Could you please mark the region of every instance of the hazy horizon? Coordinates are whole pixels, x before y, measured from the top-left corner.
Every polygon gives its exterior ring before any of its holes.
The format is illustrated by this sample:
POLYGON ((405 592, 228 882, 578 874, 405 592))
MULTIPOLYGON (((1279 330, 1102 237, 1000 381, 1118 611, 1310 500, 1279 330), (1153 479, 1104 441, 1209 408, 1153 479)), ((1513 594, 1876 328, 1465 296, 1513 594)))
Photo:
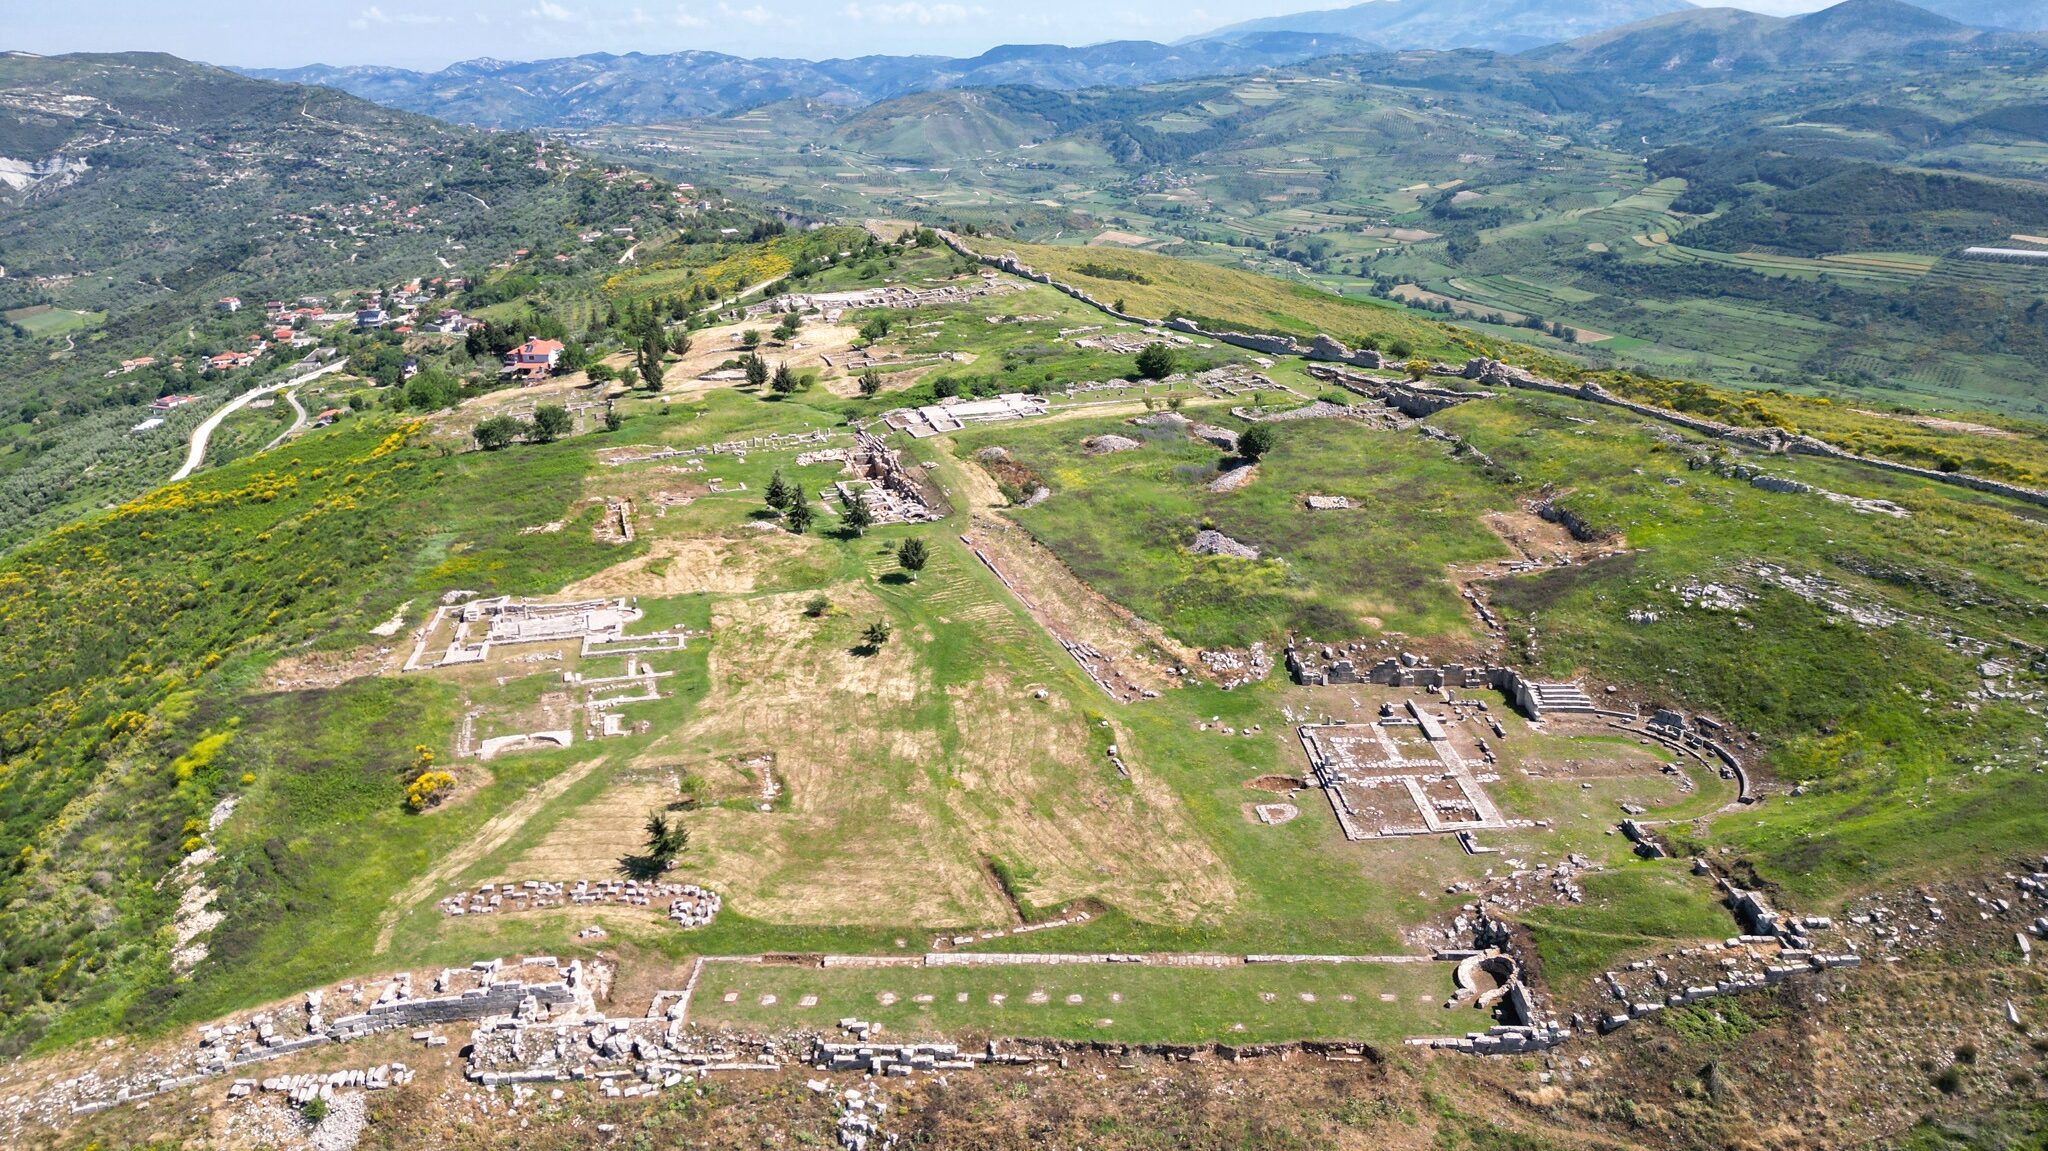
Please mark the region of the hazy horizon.
MULTIPOLYGON (((430 71, 479 57, 527 60, 598 53, 714 51, 749 57, 831 58, 879 54, 969 57, 1007 43, 1087 44, 1132 39, 1169 42, 1243 20, 1346 5, 1216 0, 1191 8, 1150 0, 1128 0, 1108 10, 1071 0, 1048 0, 1032 6, 991 6, 976 0, 735 0, 660 3, 599 0, 393 0, 350 4, 326 23, 292 19, 223 0, 199 0, 170 7, 140 0, 108 0, 72 9, 45 6, 15 14, 5 49, 51 55, 72 52, 159 51, 223 66, 285 68, 309 65, 383 65, 430 71)), ((1747 0, 1730 6, 1782 15, 1824 7, 1830 0, 1747 0)))

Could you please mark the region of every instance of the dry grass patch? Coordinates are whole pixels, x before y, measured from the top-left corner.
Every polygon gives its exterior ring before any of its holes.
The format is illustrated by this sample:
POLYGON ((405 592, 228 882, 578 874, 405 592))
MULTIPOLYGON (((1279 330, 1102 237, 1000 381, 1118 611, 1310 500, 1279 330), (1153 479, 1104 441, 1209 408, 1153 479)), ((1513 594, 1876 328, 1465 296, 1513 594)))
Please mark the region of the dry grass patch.
POLYGON ((1135 784, 1118 778, 1101 749, 1118 733, 1097 727, 1061 689, 1038 701, 1032 689, 990 666, 991 647, 1021 641, 983 617, 998 613, 1021 632, 1012 612, 968 580, 926 579, 916 594, 957 598, 971 585, 980 605, 945 604, 949 620, 928 628, 900 623, 890 641, 871 653, 857 652, 860 629, 891 610, 866 580, 824 589, 839 610, 822 620, 804 614, 809 591, 726 600, 714 609, 709 695, 691 725, 655 743, 632 764, 646 774, 562 819, 528 854, 517 869, 567 873, 615 859, 648 811, 676 794, 660 773, 671 769, 700 776, 712 805, 682 816, 694 839, 678 874, 719 888, 735 911, 757 919, 796 924, 908 924, 959 928, 1008 922, 1011 911, 983 874, 984 859, 997 855, 1029 876, 1030 898, 1039 906, 1096 896, 1149 920, 1186 921, 1227 908, 1236 894, 1220 862, 1186 823, 1176 796, 1141 772, 1135 784), (739 766, 768 753, 782 794, 769 812, 758 810, 759 777, 739 766))
POLYGON ((672 537, 653 539, 648 554, 626 560, 569 585, 561 594, 575 598, 628 595, 669 596, 697 593, 743 594, 754 591, 765 573, 787 563, 815 541, 787 533, 755 530, 733 538, 672 537))

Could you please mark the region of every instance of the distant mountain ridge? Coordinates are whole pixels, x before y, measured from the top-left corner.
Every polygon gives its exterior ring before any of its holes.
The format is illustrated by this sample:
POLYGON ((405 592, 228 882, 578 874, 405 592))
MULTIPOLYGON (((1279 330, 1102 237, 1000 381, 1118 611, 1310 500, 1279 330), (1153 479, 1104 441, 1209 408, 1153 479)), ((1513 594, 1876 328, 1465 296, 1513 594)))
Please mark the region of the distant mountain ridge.
POLYGON ((1684 81, 1715 73, 1747 72, 1787 66, 1855 61, 1883 55, 1940 51, 1998 41, 1999 36, 1899 0, 1847 0, 1830 8, 1786 19, 1733 8, 1705 8, 1673 13, 1529 52, 1528 58, 1568 68, 1614 71, 1645 80, 1667 77, 1684 81))
POLYGON ((858 105, 916 92, 959 87, 1013 84, 1060 90, 1145 83, 1253 71, 1321 57, 1371 51, 1374 45, 1349 37, 1324 33, 1283 31, 1179 45, 1124 40, 1076 48, 1057 45, 1004 45, 972 58, 882 55, 820 61, 769 58, 749 59, 721 53, 689 51, 662 55, 597 54, 523 62, 468 60, 433 73, 373 66, 238 70, 258 78, 333 87, 380 104, 489 128, 647 123, 715 115, 794 97, 858 105))
POLYGON ((1694 8, 1687 0, 1370 0, 1350 7, 1266 17, 1225 27, 1196 38, 1196 42, 1286 31, 1340 34, 1371 42, 1389 50, 1478 48, 1502 52, 1520 52, 1622 25, 1694 8))

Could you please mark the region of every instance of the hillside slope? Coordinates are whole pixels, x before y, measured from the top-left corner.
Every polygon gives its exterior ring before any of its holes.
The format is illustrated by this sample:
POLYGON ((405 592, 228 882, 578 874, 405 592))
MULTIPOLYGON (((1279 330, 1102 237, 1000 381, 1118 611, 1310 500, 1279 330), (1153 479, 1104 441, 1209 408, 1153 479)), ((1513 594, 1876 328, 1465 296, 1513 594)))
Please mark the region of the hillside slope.
POLYGON ((1614 28, 1528 53, 1530 58, 1563 67, 1612 71, 1635 79, 1689 82, 1704 72, 1747 72, 1911 54, 1928 54, 1972 45, 1987 38, 1981 30, 1898 0, 1847 0, 1831 7, 1789 19, 1732 8, 1709 8, 1678 12, 1614 28))
POLYGON ((217 392, 231 380, 201 377, 204 356, 250 346, 265 298, 330 297, 421 277, 478 275, 522 246, 562 243, 584 227, 663 226, 679 210, 664 185, 617 180, 561 146, 453 127, 325 89, 275 83, 165 56, 143 54, 42 57, 0 56, 0 154, 33 165, 38 174, 0 187, 0 310, 43 309, 67 326, 0 330, 0 545, 52 509, 79 499, 125 495, 134 489, 96 490, 115 470, 133 472, 176 445, 126 434, 137 407, 170 392, 217 392), (248 311, 227 315, 215 302, 230 295, 248 301, 248 311), (122 362, 146 356, 156 365, 117 375, 122 362))

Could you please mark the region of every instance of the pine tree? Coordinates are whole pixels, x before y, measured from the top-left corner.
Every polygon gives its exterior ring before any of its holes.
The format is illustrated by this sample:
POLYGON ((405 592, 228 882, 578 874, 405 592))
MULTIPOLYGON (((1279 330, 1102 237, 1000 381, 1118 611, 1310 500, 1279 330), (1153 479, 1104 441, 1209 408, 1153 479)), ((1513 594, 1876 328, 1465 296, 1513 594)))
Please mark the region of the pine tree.
POLYGON ((840 517, 843 528, 850 535, 857 538, 863 536, 867 528, 873 525, 874 519, 872 512, 864 501, 856 496, 842 507, 840 517))
POLYGON ((897 558, 900 567, 910 574, 911 580, 915 581, 919 572, 925 567, 929 557, 927 545, 920 538, 910 538, 902 541, 897 550, 897 558))

